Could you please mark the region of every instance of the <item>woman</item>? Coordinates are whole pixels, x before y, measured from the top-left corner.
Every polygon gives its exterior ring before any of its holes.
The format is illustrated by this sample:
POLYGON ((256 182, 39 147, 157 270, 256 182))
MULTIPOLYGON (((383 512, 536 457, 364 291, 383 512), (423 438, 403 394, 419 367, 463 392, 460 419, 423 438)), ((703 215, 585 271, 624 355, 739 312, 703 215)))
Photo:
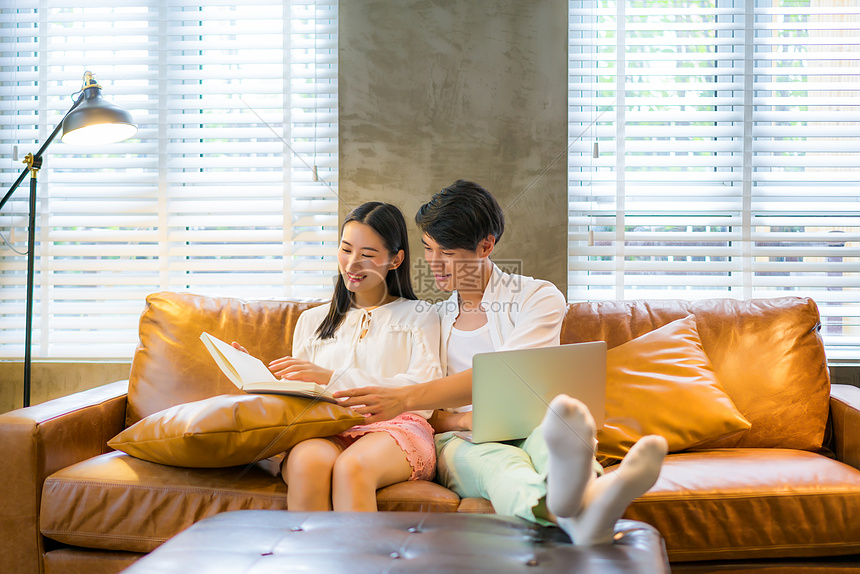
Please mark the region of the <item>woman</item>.
MULTIPOLYGON (((342 227, 338 258, 339 273, 331 303, 305 311, 298 319, 293 338, 293 355, 272 361, 269 367, 276 376, 293 380, 311 381, 327 386, 331 391, 360 387, 370 384, 389 387, 416 384, 442 376, 439 360, 439 318, 417 302, 411 285, 407 231, 403 216, 396 206, 371 201, 360 206, 349 214, 342 227)), ((282 466, 282 475, 288 486, 288 508, 295 510, 376 511, 376 489, 405 480, 432 479, 435 472, 435 453, 432 429, 426 420, 431 411, 405 413, 388 421, 356 426, 338 436, 306 440, 292 448, 282 466)))

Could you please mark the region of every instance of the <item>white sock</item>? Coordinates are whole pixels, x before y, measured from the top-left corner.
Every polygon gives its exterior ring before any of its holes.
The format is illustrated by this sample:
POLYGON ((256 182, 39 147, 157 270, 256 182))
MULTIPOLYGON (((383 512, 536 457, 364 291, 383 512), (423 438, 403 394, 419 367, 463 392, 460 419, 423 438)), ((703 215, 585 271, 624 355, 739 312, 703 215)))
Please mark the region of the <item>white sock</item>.
POLYGON ((557 518, 558 525, 570 535, 574 544, 585 546, 613 542, 614 527, 632 501, 649 490, 657 480, 668 446, 665 438, 655 435, 649 435, 638 440, 625 457, 616 471, 597 478, 588 485, 583 501, 583 508, 577 516, 557 518))
POLYGON ((584 493, 589 483, 595 479, 593 463, 596 445, 594 421, 587 407, 578 400, 562 394, 554 398, 549 405, 542 424, 543 435, 548 447, 547 509, 556 516, 563 517, 573 516, 579 513, 582 507, 584 493))

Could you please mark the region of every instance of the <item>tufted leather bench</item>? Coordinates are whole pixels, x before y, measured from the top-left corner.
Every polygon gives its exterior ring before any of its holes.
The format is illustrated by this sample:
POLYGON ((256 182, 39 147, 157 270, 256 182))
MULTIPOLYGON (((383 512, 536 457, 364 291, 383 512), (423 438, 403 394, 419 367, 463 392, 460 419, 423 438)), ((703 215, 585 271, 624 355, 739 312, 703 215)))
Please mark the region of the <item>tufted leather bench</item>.
POLYGON ((264 510, 240 510, 212 516, 197 523, 124 570, 124 574, 198 574, 232 574, 298 571, 328 573, 477 573, 615 573, 668 574, 670 570, 662 539, 653 527, 637 521, 621 520, 616 524, 616 541, 612 544, 589 547, 573 547, 560 529, 540 527, 515 518, 493 515, 405 512, 354 513, 324 512, 313 513, 264 510))

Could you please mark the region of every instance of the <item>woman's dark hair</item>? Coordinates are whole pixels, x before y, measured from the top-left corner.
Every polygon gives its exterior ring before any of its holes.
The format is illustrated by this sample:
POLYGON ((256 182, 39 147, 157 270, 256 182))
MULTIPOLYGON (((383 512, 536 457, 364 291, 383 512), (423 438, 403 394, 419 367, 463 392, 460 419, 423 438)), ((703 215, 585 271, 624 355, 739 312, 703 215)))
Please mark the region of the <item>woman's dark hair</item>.
MULTIPOLYGON (((395 269, 389 270, 385 278, 386 287, 389 294, 412 300, 417 299, 411 283, 408 235, 405 220, 401 212, 395 205, 379 202, 367 202, 357 207, 346 217, 341 228, 341 235, 347 223, 354 221, 367 225, 379 235, 385 247, 393 257, 402 249, 405 256, 401 264, 395 269)), ((354 300, 354 295, 346 287, 342 275, 338 273, 329 312, 316 331, 321 339, 332 338, 354 300)))
POLYGON ((415 220, 422 232, 428 235, 443 248, 450 249, 460 248, 475 251, 481 241, 492 235, 499 241, 504 231, 504 214, 495 198, 484 188, 476 183, 461 179, 435 194, 430 201, 421 206, 415 216, 415 220))

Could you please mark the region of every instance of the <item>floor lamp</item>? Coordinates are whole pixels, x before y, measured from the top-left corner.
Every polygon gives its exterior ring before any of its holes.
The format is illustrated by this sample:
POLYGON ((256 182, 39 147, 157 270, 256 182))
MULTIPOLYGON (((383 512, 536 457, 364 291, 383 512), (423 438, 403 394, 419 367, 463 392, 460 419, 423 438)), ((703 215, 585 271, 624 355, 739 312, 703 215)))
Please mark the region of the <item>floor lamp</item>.
POLYGON ((23 407, 29 406, 30 400, 32 325, 34 282, 35 228, 37 175, 42 165, 42 155, 62 129, 62 141, 73 145, 96 145, 114 143, 128 138, 135 134, 137 129, 129 112, 104 100, 101 95, 101 87, 93 74, 87 71, 84 75, 82 88, 75 102, 51 134, 35 154, 28 154, 24 162, 27 166, 0 201, 0 210, 29 173, 30 178, 26 308, 25 317, 24 398, 23 407))

